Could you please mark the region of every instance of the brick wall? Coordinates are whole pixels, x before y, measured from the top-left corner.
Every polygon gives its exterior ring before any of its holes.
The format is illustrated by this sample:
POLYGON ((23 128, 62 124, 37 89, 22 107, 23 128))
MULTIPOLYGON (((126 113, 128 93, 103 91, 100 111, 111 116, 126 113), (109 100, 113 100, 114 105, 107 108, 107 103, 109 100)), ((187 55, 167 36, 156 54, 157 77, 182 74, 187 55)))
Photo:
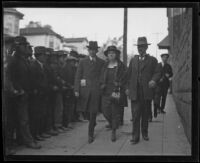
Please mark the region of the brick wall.
POLYGON ((170 46, 171 60, 174 74, 172 82, 173 95, 177 108, 177 110, 182 120, 186 135, 187 135, 189 142, 191 142, 191 119, 192 91, 192 9, 185 9, 187 10, 183 13, 170 18, 168 20, 174 22, 169 24, 174 27, 169 27, 170 46))

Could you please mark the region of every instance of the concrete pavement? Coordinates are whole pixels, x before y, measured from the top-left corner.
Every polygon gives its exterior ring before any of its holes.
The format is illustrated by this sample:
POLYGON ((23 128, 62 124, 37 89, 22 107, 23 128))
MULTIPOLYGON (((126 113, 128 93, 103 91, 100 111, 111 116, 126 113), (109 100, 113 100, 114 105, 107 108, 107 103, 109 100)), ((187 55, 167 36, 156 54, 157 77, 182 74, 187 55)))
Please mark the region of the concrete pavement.
POLYGON ((131 137, 131 133, 132 125, 130 120, 131 118, 130 104, 128 108, 125 108, 125 122, 124 126, 118 129, 117 134, 117 141, 112 143, 110 139, 111 135, 111 131, 105 128, 105 126, 107 123, 103 116, 99 115, 97 119, 97 125, 95 129, 95 140, 92 144, 88 144, 88 140, 87 135, 88 122, 77 123, 73 123, 74 129, 70 130, 65 133, 50 138, 45 141, 41 142, 42 148, 38 150, 29 149, 22 147, 18 147, 16 155, 191 155, 191 147, 184 133, 184 130, 180 120, 180 118, 176 110, 174 102, 171 95, 168 95, 166 106, 166 115, 159 114, 157 118, 152 120, 154 121, 149 124, 149 135, 150 139, 149 141, 145 141, 141 138, 139 143, 135 145, 131 145, 130 141, 131 137))

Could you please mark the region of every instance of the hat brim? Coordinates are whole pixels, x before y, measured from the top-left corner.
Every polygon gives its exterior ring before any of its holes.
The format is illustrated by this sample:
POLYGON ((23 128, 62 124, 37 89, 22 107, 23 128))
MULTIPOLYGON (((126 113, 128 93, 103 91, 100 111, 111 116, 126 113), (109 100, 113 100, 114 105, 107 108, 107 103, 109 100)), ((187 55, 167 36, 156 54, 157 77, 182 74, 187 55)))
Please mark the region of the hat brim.
POLYGON ((151 43, 146 43, 148 44, 134 44, 134 46, 147 45, 151 45, 151 43))
POLYGON ((89 49, 99 49, 100 47, 99 46, 97 47, 85 46, 89 49))
POLYGON ((118 56, 121 52, 120 51, 116 49, 117 50, 106 50, 104 53, 105 56, 108 56, 108 52, 111 51, 117 52, 116 53, 118 56))

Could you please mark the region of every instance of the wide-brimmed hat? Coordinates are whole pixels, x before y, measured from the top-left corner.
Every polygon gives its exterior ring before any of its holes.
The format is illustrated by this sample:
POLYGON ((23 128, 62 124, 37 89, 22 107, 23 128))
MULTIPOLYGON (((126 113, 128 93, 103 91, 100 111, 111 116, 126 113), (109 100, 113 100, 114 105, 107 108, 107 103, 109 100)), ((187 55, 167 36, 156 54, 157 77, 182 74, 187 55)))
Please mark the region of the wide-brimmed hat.
POLYGON ((120 53, 120 49, 119 51, 116 46, 112 45, 113 46, 108 46, 105 52, 104 53, 105 56, 107 56, 109 51, 113 51, 118 55, 120 55, 121 51, 120 53))
POLYGON ((68 53, 67 52, 63 50, 61 50, 57 51, 58 58, 59 57, 60 57, 68 55, 68 53))
POLYGON ((145 37, 138 37, 137 44, 133 44, 137 46, 142 45, 149 45, 151 44, 147 42, 147 38, 145 37))
POLYGON ((87 48, 92 49, 96 49, 100 48, 98 45, 97 41, 90 41, 88 46, 87 47, 87 48))
POLYGON ((14 39, 14 44, 19 45, 27 45, 30 43, 28 43, 26 38, 22 36, 16 36, 14 39))
POLYGON ((169 58, 169 54, 168 53, 164 53, 160 55, 162 56, 160 57, 167 56, 167 58, 169 58))

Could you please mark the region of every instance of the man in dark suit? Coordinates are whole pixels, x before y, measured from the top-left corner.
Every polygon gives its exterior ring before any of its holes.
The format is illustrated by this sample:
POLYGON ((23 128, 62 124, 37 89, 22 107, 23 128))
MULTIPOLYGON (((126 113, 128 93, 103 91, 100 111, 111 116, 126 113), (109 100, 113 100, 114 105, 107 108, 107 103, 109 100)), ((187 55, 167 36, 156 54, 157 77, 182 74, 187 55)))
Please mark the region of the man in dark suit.
POLYGON ((129 67, 126 75, 127 83, 127 88, 126 93, 129 97, 131 99, 132 121, 133 125, 132 134, 132 138, 131 142, 134 144, 138 143, 140 138, 140 120, 141 122, 141 129, 142 135, 144 140, 148 141, 149 140, 148 133, 148 121, 149 111, 151 103, 151 101, 153 98, 153 88, 155 87, 156 83, 160 78, 160 72, 157 66, 157 63, 155 59, 148 55, 147 55, 146 51, 148 47, 148 45, 146 37, 140 37, 139 36, 137 45, 138 49, 139 55, 135 55, 134 58, 131 59, 129 67))
POLYGON ((9 64, 8 69, 9 76, 16 94, 17 95, 16 99, 17 103, 16 110, 17 108, 17 118, 19 126, 19 128, 17 136, 19 136, 20 140, 20 142, 26 145, 27 147, 37 149, 41 148, 41 146, 35 143, 33 138, 30 132, 29 123, 28 108, 29 110, 29 100, 32 89, 31 86, 30 65, 28 58, 30 56, 30 52, 26 38, 21 36, 17 36, 15 39, 15 53, 13 53, 13 55, 12 62, 9 64))
POLYGON ((91 143, 94 141, 94 130, 96 123, 96 116, 99 110, 100 102, 100 92, 99 88, 100 84, 100 73, 102 69, 104 62, 104 61, 96 56, 96 54, 98 51, 98 45, 96 41, 90 41, 88 46, 89 56, 81 60, 80 60, 77 71, 75 79, 75 88, 74 86, 75 95, 78 99, 77 103, 77 107, 78 111, 84 112, 88 112, 89 114, 89 126, 88 135, 89 137, 88 142, 91 143))
POLYGON ((154 117, 157 117, 157 110, 160 110, 161 113, 165 113, 164 109, 169 86, 170 86, 170 82, 169 79, 173 76, 172 67, 167 63, 169 56, 169 54, 165 54, 167 53, 161 55, 162 61, 162 62, 158 64, 161 70, 161 78, 158 83, 155 90, 154 105, 154 117))

